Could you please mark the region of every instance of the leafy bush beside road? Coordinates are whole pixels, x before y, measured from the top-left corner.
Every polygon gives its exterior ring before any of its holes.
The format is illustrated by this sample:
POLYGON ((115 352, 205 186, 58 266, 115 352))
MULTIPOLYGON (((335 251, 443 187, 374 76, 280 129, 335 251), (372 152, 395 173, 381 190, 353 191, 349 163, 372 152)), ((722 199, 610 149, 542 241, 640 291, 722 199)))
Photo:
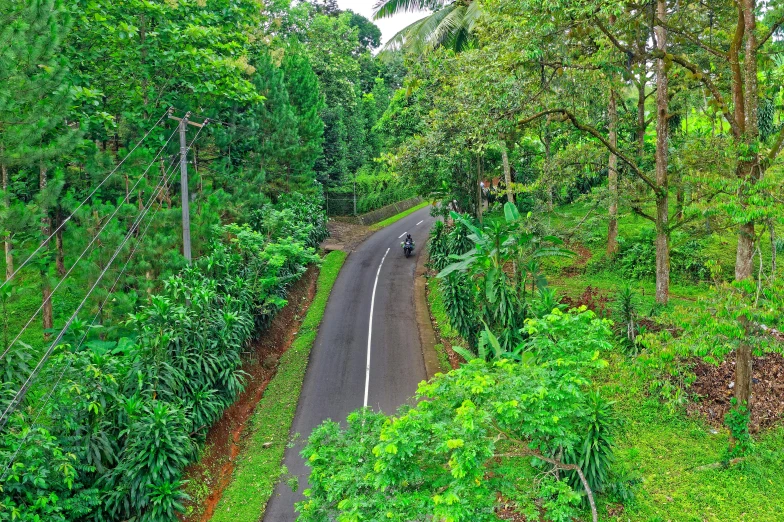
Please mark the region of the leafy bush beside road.
MULTIPOLYGON (((210 426, 243 388, 242 355, 248 344, 285 303, 287 288, 303 274, 309 264, 320 262, 311 245, 326 233, 324 216, 315 197, 293 196, 276 206, 268 205, 259 210, 256 226, 231 224, 217 227, 211 253, 165 281, 162 293, 149 297, 149 302, 127 317, 122 337, 102 338, 99 331, 81 323, 69 333, 70 341, 57 347, 56 361, 24 407, 15 412, 0 441, 0 454, 4 462, 16 457, 13 465, 0 483, 3 493, 0 520, 68 520, 95 518, 106 520, 173 521, 182 509, 181 471, 195 456, 195 451, 210 426), (45 406, 47 410, 39 423, 36 412, 49 382, 63 380, 45 406)), ((4 393, 0 407, 9 404, 4 393)))

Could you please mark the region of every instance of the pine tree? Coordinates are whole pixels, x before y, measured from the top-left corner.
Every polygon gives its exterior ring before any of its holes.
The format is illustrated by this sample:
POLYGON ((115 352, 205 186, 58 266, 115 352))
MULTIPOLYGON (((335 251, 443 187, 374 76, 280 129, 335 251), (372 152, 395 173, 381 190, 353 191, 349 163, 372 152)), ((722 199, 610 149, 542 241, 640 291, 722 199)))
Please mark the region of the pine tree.
POLYGON ((285 74, 273 62, 269 53, 263 53, 255 65, 254 84, 265 100, 255 113, 258 120, 261 141, 257 153, 269 187, 268 191, 274 194, 291 190, 291 173, 290 162, 292 154, 297 150, 299 141, 297 123, 297 119, 289 101, 289 96, 283 79, 285 74))
POLYGON ((322 146, 324 142, 324 122, 321 115, 325 105, 323 96, 320 91, 318 79, 306 54, 299 44, 295 40, 287 49, 281 65, 284 75, 284 81, 288 92, 289 100, 297 121, 299 145, 292 157, 290 165, 292 179, 296 179, 300 186, 314 178, 314 169, 316 162, 322 154, 322 146))
MULTIPOLYGON (((50 182, 48 172, 55 159, 61 156, 74 146, 79 135, 67 126, 66 115, 69 107, 70 93, 65 80, 67 69, 59 50, 68 25, 61 2, 54 0, 32 0, 22 3, 9 0, 0 0, 0 17, 8 22, 0 35, 0 76, 4 80, 0 89, 0 168, 2 172, 4 208, 2 225, 5 244, 6 279, 13 273, 13 239, 15 234, 22 232, 23 221, 13 221, 14 192, 11 182, 11 173, 16 170, 22 176, 37 171, 39 192, 35 209, 39 219, 41 241, 51 234, 51 212, 62 184, 50 182)), ((41 276, 44 329, 53 327, 48 264, 49 256, 44 251, 37 262, 41 276)))

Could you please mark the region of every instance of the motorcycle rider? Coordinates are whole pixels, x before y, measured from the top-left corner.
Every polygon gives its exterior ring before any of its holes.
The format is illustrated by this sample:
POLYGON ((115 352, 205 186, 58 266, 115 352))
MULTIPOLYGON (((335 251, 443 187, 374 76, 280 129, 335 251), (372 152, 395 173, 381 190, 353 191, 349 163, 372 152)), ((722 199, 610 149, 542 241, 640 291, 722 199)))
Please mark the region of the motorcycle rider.
POLYGON ((410 246, 413 250, 414 243, 413 239, 410 233, 408 233, 406 238, 405 240, 404 247, 410 245, 410 246))

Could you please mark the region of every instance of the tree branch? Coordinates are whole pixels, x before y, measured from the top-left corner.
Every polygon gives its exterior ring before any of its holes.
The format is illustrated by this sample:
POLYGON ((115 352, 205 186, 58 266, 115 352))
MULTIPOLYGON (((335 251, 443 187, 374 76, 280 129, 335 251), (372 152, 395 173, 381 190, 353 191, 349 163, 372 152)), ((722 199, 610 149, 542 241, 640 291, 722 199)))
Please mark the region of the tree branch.
POLYGON ((538 459, 551 464, 558 469, 576 471, 579 477, 587 495, 591 509, 593 522, 598 522, 598 514, 592 490, 589 485, 585 476, 580 466, 575 464, 567 464, 555 459, 544 456, 540 451, 529 448, 527 443, 510 435, 498 426, 497 422, 493 422, 494 427, 508 440, 518 445, 518 451, 509 454, 495 455, 498 456, 527 457, 532 456, 538 459))
POLYGON ((640 58, 639 57, 636 52, 631 50, 631 48, 625 46, 613 35, 609 31, 602 23, 599 19, 595 17, 594 19, 597 25, 601 32, 607 36, 615 47, 621 51, 636 58, 640 58))
POLYGON ((777 136, 767 157, 767 163, 770 164, 775 160, 784 147, 784 126, 782 126, 777 136))
POLYGON ((580 123, 574 114, 567 110, 558 108, 545 110, 518 121, 517 126, 523 126, 544 116, 554 114, 560 114, 564 120, 570 121, 574 127, 593 136, 601 142, 608 150, 614 154, 625 163, 634 171, 635 175, 648 185, 654 192, 658 194, 660 190, 653 180, 646 175, 632 160, 615 146, 612 145, 598 130, 591 126, 580 123))
POLYGON ((784 24, 784 13, 772 26, 769 32, 763 37, 759 41, 756 47, 757 50, 761 48, 765 44, 767 40, 771 38, 774 33, 784 24))
POLYGON ((695 36, 680 28, 676 28, 657 18, 657 23, 667 28, 670 32, 683 37, 690 42, 700 47, 706 51, 722 59, 729 59, 729 55, 702 42, 695 36))
POLYGON ((632 211, 639 216, 649 220, 655 223, 656 222, 656 218, 644 212, 639 206, 632 204, 631 207, 632 211))
POLYGON ((718 89, 707 74, 699 69, 698 66, 692 63, 683 56, 669 53, 665 53, 660 50, 654 50, 651 55, 656 58, 669 59, 688 70, 709 89, 714 98, 719 105, 720 109, 729 123, 736 137, 742 135, 740 128, 718 89))

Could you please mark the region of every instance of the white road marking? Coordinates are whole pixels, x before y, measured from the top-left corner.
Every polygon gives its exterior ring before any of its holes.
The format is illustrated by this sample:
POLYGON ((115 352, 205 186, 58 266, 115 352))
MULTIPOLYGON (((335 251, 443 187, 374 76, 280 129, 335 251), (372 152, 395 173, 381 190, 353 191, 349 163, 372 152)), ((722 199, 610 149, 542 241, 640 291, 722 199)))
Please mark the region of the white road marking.
POLYGON ((399 239, 403 237, 403 236, 407 234, 407 232, 405 232, 399 236, 399 239))
POLYGON ((415 225, 418 226, 423 223, 424 220, 423 220, 419 222, 415 225))
POLYGON ((388 248, 385 253, 378 268, 373 288, 371 300, 368 335, 367 352, 366 375, 366 380, 364 394, 364 399, 363 408, 368 406, 369 381, 370 373, 371 347, 374 303, 376 290, 381 268, 386 257, 390 250, 390 248, 388 248))

